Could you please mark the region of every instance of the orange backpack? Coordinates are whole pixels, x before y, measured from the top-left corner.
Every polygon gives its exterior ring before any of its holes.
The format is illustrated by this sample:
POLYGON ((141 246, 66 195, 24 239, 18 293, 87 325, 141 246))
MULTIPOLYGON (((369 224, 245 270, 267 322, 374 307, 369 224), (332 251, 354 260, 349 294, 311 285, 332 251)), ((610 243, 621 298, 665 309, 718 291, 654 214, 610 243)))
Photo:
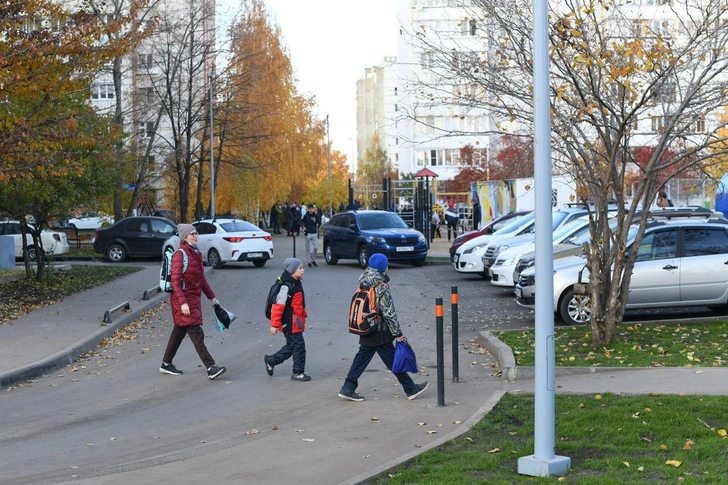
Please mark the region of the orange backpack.
POLYGON ((353 295, 350 306, 349 315, 349 332, 358 335, 366 335, 378 330, 380 321, 379 309, 375 306, 376 298, 375 287, 371 287, 367 289, 358 288, 353 295))

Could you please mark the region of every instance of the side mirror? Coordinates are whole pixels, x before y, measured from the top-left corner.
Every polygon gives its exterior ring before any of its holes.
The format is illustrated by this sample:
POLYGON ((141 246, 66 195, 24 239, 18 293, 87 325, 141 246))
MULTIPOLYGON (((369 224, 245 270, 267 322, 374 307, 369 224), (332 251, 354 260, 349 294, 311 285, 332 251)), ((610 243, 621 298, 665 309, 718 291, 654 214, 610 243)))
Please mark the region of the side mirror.
POLYGON ((349 224, 349 229, 356 231, 358 228, 356 223, 353 223, 349 224))

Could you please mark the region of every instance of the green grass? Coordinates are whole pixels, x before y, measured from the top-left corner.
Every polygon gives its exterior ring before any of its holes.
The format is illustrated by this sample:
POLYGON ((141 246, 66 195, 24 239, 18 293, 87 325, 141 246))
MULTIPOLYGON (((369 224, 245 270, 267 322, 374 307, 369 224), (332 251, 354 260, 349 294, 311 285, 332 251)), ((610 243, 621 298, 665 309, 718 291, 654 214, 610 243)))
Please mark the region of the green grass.
POLYGON ((422 454, 406 463, 364 483, 409 484, 470 484, 481 483, 498 484, 553 483, 604 484, 673 483, 708 484, 725 483, 728 479, 728 443, 724 432, 728 425, 728 397, 693 397, 672 395, 620 396, 609 394, 590 396, 556 395, 556 413, 555 454, 571 458, 571 468, 565 477, 536 478, 517 474, 518 458, 534 454, 534 396, 507 394, 484 419, 463 436, 422 454))
POLYGON ((33 310, 56 303, 71 295, 133 273, 142 269, 138 267, 120 266, 101 266, 75 265, 69 270, 56 270, 51 273, 49 281, 38 282, 28 278, 0 284, 0 324, 17 318, 33 310))
MULTIPOLYGON (((592 344, 590 329, 583 327, 555 328, 555 355, 556 365, 565 366, 644 367, 666 366, 671 367, 723 367, 728 365, 728 321, 711 321, 694 323, 632 324, 619 326, 614 343, 594 348, 592 344)), ((534 366, 534 330, 527 331, 506 331, 493 333, 497 338, 512 348, 518 366, 534 366)))

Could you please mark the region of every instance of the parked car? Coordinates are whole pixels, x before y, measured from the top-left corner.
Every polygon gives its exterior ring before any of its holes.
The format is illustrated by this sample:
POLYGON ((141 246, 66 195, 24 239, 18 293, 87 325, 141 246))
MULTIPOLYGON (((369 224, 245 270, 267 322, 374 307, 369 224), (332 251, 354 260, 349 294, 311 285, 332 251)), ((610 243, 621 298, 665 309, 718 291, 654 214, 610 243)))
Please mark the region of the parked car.
POLYGON ((456 251, 461 245, 470 240, 480 236, 493 234, 496 231, 517 220, 530 213, 532 211, 515 211, 504 215, 496 219, 490 221, 482 227, 476 230, 457 236, 454 240, 449 250, 451 263, 453 262, 456 251))
POLYGON ((336 264, 339 259, 357 259, 361 268, 367 268, 370 254, 379 253, 386 255, 390 262, 405 262, 410 263, 414 266, 420 266, 424 264, 428 251, 426 239, 422 233, 411 228, 395 212, 372 210, 374 211, 349 211, 336 214, 324 228, 323 249, 326 262, 330 265, 336 264))
MULTIPOLYGON (((477 237, 465 243, 457 250, 453 263, 456 271, 463 273, 476 273, 487 279, 488 275, 483 265, 482 257, 488 245, 494 241, 507 239, 526 234, 533 234, 535 230, 535 212, 525 216, 489 235, 477 237)), ((587 214, 586 208, 565 207, 552 212, 552 229, 554 230, 571 220, 587 214)))
MULTIPOLYGON (((70 249, 66 234, 45 229, 40 234, 42 247, 48 255, 58 255, 68 253, 70 249)), ((0 235, 12 236, 14 240, 15 259, 23 259, 23 250, 22 235, 19 221, 0 221, 0 235)), ((36 251, 31 234, 26 234, 26 242, 28 249, 28 256, 31 261, 35 261, 37 257, 36 251)), ((30 226, 31 230, 34 227, 30 226)))
MULTIPOLYGON (((669 217, 654 217, 650 219, 639 247, 632 246, 638 228, 636 224, 631 227, 628 236, 627 254, 637 250, 636 260, 630 282, 627 309, 695 306, 722 307, 728 303, 728 220, 711 216, 711 211, 699 210, 670 211, 669 217)), ((584 255, 565 257, 558 264, 554 264, 553 283, 553 297, 555 313, 569 324, 585 324, 590 322, 590 295, 578 286, 580 271, 582 275, 581 283, 588 284, 589 276, 584 255)), ((516 298, 519 305, 530 308, 535 308, 535 267, 524 270, 520 275, 516 289, 516 298)))
POLYGON ((94 251, 104 255, 112 262, 121 262, 131 256, 156 256, 161 254, 163 243, 170 237, 176 233, 176 227, 173 222, 166 218, 151 216, 137 216, 124 218, 107 228, 97 229, 93 245, 94 251))
MULTIPOLYGON (((500 244, 494 242, 486 249, 486 253, 482 256, 484 267, 488 268, 491 284, 495 286, 514 287, 516 283, 513 279, 514 271, 517 263, 524 254, 535 250, 535 242, 532 237, 522 242, 518 237, 511 240, 504 241, 500 244)), ((589 234, 589 221, 586 216, 582 216, 562 226, 553 233, 552 241, 555 246, 562 243, 567 243, 577 239, 585 234, 589 234)))
MULTIPOLYGON (((221 268, 224 263, 249 261, 253 263, 255 267, 263 267, 269 259, 273 259, 274 249, 272 235, 247 221, 229 218, 215 219, 203 219, 192 223, 198 233, 198 248, 202 254, 203 260, 215 268, 221 268)), ((175 234, 163 243, 163 253, 169 249, 176 250, 180 245, 179 236, 175 234)))
POLYGON ((69 218, 66 222, 65 226, 71 228, 79 230, 97 229, 114 223, 113 217, 109 215, 98 212, 88 212, 72 218, 69 218))

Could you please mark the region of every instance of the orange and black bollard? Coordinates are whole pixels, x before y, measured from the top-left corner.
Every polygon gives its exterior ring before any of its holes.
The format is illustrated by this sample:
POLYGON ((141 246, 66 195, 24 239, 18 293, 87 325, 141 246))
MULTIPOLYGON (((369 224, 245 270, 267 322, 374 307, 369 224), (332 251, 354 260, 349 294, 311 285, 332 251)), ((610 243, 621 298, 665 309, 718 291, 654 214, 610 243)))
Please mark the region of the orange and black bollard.
POLYGON ((439 296, 436 300, 436 341, 437 363, 437 380, 438 406, 445 406, 444 393, 444 362, 443 311, 443 299, 439 296))
POLYGON ((451 286, 452 329, 452 382, 459 382, 459 361, 458 352, 459 348, 458 341, 458 286, 451 286))

